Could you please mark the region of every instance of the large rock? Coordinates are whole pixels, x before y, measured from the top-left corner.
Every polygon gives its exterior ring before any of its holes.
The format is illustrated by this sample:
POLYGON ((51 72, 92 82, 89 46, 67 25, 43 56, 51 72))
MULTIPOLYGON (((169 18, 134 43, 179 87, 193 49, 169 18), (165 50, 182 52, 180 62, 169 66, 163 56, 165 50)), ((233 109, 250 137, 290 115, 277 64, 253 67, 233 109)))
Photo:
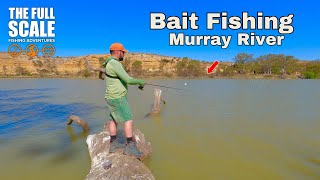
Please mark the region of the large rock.
MULTIPOLYGON (((109 124, 106 124, 103 130, 98 134, 88 135, 86 142, 87 143, 91 159, 91 169, 89 173, 86 178, 88 180, 96 180, 113 179, 117 180, 124 179, 155 179, 150 170, 139 160, 130 156, 125 155, 121 152, 109 153, 110 141, 110 137, 108 129, 109 124), (109 166, 108 162, 111 162, 111 167, 109 166)), ((144 153, 146 159, 151 153, 151 147, 150 143, 146 141, 143 134, 138 130, 134 130, 134 137, 137 143, 138 149, 144 153)), ((118 137, 120 142, 125 142, 123 131, 119 131, 118 137)))

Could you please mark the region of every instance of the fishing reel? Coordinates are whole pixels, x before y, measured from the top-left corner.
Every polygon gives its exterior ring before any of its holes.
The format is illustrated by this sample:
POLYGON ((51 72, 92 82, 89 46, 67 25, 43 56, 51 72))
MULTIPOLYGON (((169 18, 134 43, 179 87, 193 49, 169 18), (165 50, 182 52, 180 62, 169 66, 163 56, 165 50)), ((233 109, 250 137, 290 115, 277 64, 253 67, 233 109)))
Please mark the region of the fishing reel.
POLYGON ((143 91, 144 86, 142 85, 141 84, 138 88, 142 91, 143 91))

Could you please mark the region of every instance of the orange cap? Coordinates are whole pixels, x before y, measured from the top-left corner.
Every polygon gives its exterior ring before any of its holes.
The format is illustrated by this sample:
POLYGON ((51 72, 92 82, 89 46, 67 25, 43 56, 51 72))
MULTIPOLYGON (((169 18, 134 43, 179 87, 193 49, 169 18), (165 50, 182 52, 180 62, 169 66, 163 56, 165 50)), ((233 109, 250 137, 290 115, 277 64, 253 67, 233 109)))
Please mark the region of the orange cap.
POLYGON ((112 45, 111 43, 110 50, 119 50, 124 52, 128 52, 121 43, 113 43, 112 45))

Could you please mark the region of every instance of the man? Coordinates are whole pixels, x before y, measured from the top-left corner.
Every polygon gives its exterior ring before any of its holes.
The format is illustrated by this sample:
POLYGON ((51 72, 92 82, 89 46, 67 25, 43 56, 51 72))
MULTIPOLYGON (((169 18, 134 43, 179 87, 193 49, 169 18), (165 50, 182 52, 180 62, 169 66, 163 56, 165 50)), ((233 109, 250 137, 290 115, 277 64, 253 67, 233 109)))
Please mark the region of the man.
POLYGON ((118 43, 113 43, 110 47, 110 51, 111 57, 107 59, 103 65, 104 70, 105 74, 106 86, 106 91, 105 98, 107 102, 107 105, 110 111, 111 121, 109 127, 110 134, 111 138, 110 143, 110 152, 112 153, 119 149, 124 148, 124 154, 130 155, 140 159, 144 154, 138 150, 135 142, 133 138, 133 123, 132 114, 126 97, 128 89, 128 85, 139 85, 139 89, 143 90, 144 81, 139 79, 135 79, 129 76, 124 69, 120 61, 123 61, 124 56, 127 51, 122 44, 118 43), (126 145, 118 142, 117 135, 117 126, 119 122, 124 122, 124 130, 127 141, 126 145))

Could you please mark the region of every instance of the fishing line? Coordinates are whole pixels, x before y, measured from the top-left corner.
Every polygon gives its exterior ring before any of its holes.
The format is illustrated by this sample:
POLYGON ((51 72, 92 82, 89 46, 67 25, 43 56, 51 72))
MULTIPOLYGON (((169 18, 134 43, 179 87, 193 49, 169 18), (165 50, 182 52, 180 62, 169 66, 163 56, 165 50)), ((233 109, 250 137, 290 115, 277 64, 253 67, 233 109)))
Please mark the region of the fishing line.
MULTIPOLYGON (((165 88, 170 89, 181 91, 188 93, 192 93, 188 91, 187 90, 174 87, 167 86, 156 84, 149 83, 145 83, 145 85, 148 85, 157 87, 161 87, 165 88)), ((95 70, 88 61, 87 58, 84 58, 85 63, 88 67, 90 70, 95 70)))
POLYGON ((188 92, 190 91, 187 91, 187 90, 174 87, 159 85, 157 84, 145 83, 145 85, 156 86, 157 87, 161 87, 165 88, 178 90, 188 92))

